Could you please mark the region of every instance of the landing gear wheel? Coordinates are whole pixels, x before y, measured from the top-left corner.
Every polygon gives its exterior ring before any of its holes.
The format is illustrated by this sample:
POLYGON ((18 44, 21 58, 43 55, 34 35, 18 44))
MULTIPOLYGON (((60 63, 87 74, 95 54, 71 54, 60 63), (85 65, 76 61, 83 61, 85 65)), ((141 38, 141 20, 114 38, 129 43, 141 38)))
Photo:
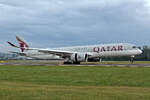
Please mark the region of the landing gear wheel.
POLYGON ((64 62, 64 64, 72 64, 72 62, 64 62))
POLYGON ((136 56, 131 56, 130 61, 132 64, 134 61, 134 57, 136 56))

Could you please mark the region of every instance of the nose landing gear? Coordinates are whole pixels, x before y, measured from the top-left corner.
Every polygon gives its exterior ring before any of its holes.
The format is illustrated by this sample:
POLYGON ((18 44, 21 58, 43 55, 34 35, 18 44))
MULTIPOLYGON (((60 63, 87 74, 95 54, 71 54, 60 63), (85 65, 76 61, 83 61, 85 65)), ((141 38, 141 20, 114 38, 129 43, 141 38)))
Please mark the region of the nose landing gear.
POLYGON ((134 61, 134 57, 136 56, 131 56, 130 58, 130 62, 133 63, 134 61))

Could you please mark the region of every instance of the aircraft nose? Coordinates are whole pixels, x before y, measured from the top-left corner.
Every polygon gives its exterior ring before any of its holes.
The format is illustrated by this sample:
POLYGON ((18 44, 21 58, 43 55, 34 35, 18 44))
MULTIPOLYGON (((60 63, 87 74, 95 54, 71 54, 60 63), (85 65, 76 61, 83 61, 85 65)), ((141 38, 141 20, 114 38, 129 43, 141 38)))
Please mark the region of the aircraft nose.
POLYGON ((138 52, 140 54, 142 54, 142 50, 139 49, 138 52))

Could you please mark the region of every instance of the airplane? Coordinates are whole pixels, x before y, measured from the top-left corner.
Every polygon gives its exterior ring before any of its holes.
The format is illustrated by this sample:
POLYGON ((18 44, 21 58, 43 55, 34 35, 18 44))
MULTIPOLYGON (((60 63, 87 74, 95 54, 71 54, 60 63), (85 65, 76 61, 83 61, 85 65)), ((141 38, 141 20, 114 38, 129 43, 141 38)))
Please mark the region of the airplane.
POLYGON ((15 52, 11 51, 11 53, 15 53, 20 55, 23 56, 34 58, 45 59, 64 59, 64 64, 80 64, 80 62, 84 62, 89 60, 87 59, 97 58, 110 57, 114 57, 127 56, 131 57, 132 62, 133 60, 133 58, 137 55, 141 54, 143 52, 133 44, 127 43, 123 43, 105 44, 90 45, 82 46, 75 46, 69 47, 51 48, 30 48, 29 46, 21 37, 17 36, 16 37, 17 41, 19 42, 19 46, 17 46, 10 42, 7 43, 13 47, 21 49, 21 52, 15 52))

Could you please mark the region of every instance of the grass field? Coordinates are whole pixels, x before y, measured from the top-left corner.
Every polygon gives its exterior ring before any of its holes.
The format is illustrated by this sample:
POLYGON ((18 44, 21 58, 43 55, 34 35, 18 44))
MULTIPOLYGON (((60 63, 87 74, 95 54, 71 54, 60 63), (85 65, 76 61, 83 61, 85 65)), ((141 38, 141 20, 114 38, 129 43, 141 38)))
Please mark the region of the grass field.
POLYGON ((129 67, 103 67, 95 66, 91 67, 81 66, 29 66, 11 66, 1 65, 0 68, 0 100, 150 100, 150 68, 142 67, 133 67, 135 68, 129 67))

